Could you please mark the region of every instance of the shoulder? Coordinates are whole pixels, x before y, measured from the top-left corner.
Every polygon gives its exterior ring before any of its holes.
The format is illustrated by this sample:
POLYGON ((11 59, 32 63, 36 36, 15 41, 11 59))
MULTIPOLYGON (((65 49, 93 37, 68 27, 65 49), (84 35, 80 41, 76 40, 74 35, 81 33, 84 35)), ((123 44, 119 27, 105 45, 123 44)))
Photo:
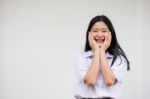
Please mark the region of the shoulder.
POLYGON ((74 58, 75 65, 76 64, 82 64, 80 63, 88 64, 86 63, 90 60, 88 59, 91 59, 92 54, 93 55, 92 51, 88 51, 86 52, 82 51, 82 52, 77 53, 74 58))
POLYGON ((127 61, 124 56, 120 55, 118 55, 117 58, 117 60, 121 62, 122 63, 126 63, 127 61))
POLYGON ((75 55, 75 59, 86 58, 87 58, 93 55, 93 52, 91 51, 83 52, 85 51, 81 51, 75 55))
POLYGON ((127 65, 127 61, 124 56, 120 55, 118 55, 114 61, 114 63, 112 67, 115 66, 113 67, 117 66, 119 69, 120 67, 125 69, 126 71, 127 65))
POLYGON ((106 52, 107 59, 111 59, 111 61, 114 61, 114 65, 126 64, 127 62, 127 61, 125 57, 121 55, 117 55, 115 59, 115 56, 107 52, 107 54, 106 52))

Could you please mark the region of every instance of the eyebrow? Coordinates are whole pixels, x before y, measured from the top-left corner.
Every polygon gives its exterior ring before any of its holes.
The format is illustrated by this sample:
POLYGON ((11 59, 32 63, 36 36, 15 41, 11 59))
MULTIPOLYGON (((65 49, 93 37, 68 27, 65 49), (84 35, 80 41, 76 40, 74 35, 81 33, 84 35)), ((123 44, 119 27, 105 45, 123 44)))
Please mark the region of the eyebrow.
POLYGON ((103 28, 100 30, 110 30, 107 28, 103 28))

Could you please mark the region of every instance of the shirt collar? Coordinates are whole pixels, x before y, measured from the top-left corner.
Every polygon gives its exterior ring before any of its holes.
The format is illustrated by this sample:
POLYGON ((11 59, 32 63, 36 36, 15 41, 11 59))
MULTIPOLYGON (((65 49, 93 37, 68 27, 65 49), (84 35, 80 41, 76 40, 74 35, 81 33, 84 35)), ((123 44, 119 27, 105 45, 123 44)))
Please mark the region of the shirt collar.
MULTIPOLYGON (((86 52, 85 51, 84 56, 87 58, 92 58, 93 56, 93 51, 91 50, 86 52)), ((113 58, 113 55, 109 54, 111 53, 106 52, 106 57, 109 59, 113 58)))

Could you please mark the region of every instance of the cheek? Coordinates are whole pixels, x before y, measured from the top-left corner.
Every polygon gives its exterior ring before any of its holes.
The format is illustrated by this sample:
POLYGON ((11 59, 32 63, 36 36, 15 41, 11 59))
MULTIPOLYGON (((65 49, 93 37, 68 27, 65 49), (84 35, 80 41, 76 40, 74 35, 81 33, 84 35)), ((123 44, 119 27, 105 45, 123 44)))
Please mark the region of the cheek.
POLYGON ((91 33, 92 37, 95 37, 96 35, 96 33, 91 33))
POLYGON ((105 33, 104 36, 107 37, 108 37, 108 33, 105 33))

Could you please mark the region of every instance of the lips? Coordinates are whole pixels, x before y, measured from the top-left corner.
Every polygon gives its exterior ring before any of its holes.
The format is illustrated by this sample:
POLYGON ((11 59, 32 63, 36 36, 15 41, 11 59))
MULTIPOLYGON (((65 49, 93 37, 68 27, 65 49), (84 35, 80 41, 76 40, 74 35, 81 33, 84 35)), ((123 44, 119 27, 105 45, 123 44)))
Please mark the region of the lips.
POLYGON ((105 40, 105 38, 95 38, 95 41, 98 43, 103 43, 105 40))

